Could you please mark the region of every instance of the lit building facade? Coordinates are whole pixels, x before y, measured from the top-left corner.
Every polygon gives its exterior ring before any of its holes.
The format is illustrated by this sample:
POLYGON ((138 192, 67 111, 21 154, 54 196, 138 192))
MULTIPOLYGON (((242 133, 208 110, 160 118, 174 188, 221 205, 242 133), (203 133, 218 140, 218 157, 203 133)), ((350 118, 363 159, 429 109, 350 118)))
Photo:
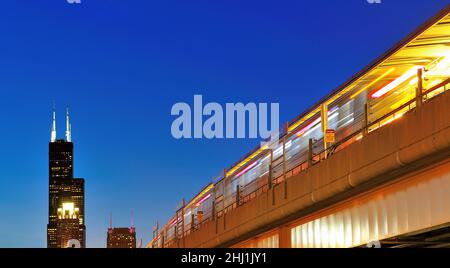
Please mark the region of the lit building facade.
POLYGON ((56 139, 56 115, 53 111, 53 122, 51 134, 51 140, 49 144, 49 218, 47 228, 47 248, 64 248, 69 246, 69 241, 77 241, 81 247, 85 247, 85 235, 86 229, 85 225, 84 198, 84 179, 80 178, 73 178, 73 144, 71 140, 71 128, 68 111, 67 110, 66 123, 66 139, 56 139))
POLYGON ((134 227, 126 228, 110 228, 112 227, 108 228, 107 237, 107 248, 136 248, 136 232, 134 227))
POLYGON ((62 203, 62 207, 58 208, 57 231, 57 245, 60 245, 62 247, 71 247, 75 245, 71 242, 74 240, 80 241, 80 247, 81 245, 81 241, 85 241, 84 234, 84 230, 80 227, 80 223, 81 219, 79 214, 80 210, 78 207, 75 207, 75 203, 71 202, 66 203, 62 203))

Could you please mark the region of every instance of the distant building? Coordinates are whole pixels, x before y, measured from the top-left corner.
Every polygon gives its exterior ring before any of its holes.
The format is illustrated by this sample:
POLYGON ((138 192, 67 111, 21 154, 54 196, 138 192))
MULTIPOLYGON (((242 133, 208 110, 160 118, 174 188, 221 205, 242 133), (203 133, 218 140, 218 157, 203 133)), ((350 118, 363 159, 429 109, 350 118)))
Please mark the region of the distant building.
POLYGON ((136 248, 136 234, 135 229, 134 227, 126 228, 128 227, 122 228, 110 228, 112 227, 108 228, 107 239, 107 248, 136 248))
POLYGON ((73 144, 71 140, 71 128, 68 111, 67 110, 66 129, 66 140, 56 139, 56 119, 55 112, 53 112, 53 121, 51 133, 51 140, 49 144, 49 216, 47 228, 47 248, 59 248, 72 247, 75 245, 85 248, 86 244, 86 234, 84 206, 84 179, 80 178, 73 178, 73 144))

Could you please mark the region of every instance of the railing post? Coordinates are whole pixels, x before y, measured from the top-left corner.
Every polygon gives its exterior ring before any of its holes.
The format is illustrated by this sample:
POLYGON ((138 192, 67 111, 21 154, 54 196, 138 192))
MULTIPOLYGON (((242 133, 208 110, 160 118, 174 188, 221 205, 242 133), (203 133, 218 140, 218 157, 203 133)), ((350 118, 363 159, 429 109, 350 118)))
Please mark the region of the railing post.
POLYGON ((216 211, 216 207, 215 209, 216 203, 216 190, 214 186, 213 191, 213 197, 212 195, 213 199, 212 204, 211 215, 213 222, 216 218, 216 214, 215 216, 216 211))
POLYGON ((287 186, 286 169, 286 150, 285 146, 286 142, 286 134, 283 138, 282 142, 283 150, 283 177, 284 195, 285 200, 287 197, 287 186))
POLYGON ((313 139, 311 138, 309 139, 308 154, 308 168, 312 166, 313 164, 313 139))
POLYGON ((271 190, 272 194, 272 204, 274 207, 275 203, 275 187, 272 187, 272 192, 271 190))
POLYGON ((364 105, 364 120, 363 125, 364 123, 363 128, 363 136, 366 136, 368 133, 368 124, 369 126, 368 117, 369 119, 368 112, 368 106, 367 101, 364 105))
POLYGON ((273 160, 273 150, 274 149, 270 148, 270 161, 269 168, 268 185, 268 186, 270 190, 273 186, 273 164, 272 166, 273 160))
POLYGON ((240 184, 236 185, 236 200, 237 208, 240 204, 240 185, 238 185, 240 184))
MULTIPOLYGON (((184 197, 183 199, 183 205, 182 210, 181 221, 182 227, 181 225, 182 237, 183 238, 184 238, 184 223, 185 209, 186 203, 184 197)), ((184 243, 184 239, 183 239, 183 243, 184 243)))
POLYGON ((271 189, 272 187, 273 180, 272 179, 272 165, 270 162, 269 166, 269 170, 268 183, 268 188, 271 189))
POLYGON ((421 108, 423 101, 423 70, 422 68, 418 68, 417 71, 417 76, 418 80, 416 90, 416 108, 419 109, 421 108))
POLYGON ((324 159, 328 158, 327 157, 327 149, 328 145, 325 137, 327 129, 328 129, 328 105, 325 103, 324 102, 321 106, 321 124, 323 136, 323 141, 324 155, 324 159))

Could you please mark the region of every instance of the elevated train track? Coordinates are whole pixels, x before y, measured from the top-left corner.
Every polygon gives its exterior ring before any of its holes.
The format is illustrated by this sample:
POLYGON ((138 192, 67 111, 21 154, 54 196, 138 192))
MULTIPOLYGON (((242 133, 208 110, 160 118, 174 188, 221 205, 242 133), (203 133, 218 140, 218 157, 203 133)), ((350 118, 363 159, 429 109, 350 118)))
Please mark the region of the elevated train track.
POLYGON ((399 43, 312 107, 290 122, 278 143, 257 148, 232 166, 219 179, 204 187, 199 194, 179 208, 174 216, 161 228, 157 227, 149 247, 355 247, 377 238, 382 246, 397 247, 415 246, 426 247, 446 247, 449 241, 450 201, 445 195, 450 196, 450 93, 450 4, 399 43), (419 187, 435 216, 416 214, 428 212, 417 204, 419 187), (332 129, 336 136, 334 142, 325 139, 324 132, 332 129), (432 190, 445 196, 434 197, 432 190), (403 181, 413 181, 409 185, 403 181), (421 217, 428 222, 420 222, 421 217))

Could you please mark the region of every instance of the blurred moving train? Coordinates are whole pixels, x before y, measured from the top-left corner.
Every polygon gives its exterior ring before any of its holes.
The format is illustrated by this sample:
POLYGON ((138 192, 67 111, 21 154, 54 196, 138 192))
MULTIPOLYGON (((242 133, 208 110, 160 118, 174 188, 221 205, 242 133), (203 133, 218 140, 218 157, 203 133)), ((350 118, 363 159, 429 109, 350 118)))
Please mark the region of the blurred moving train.
POLYGON ((308 110, 289 123, 284 130, 278 143, 259 147, 228 169, 217 179, 205 187, 190 201, 181 205, 174 216, 162 227, 157 226, 154 230, 153 240, 149 243, 149 247, 169 247, 178 238, 186 236, 201 227, 203 223, 222 216, 229 211, 249 201, 272 186, 281 183, 288 178, 323 160, 373 131, 400 118, 406 113, 412 111, 423 102, 448 90, 450 81, 450 18, 448 8, 422 26, 386 53, 308 110), (323 133, 331 133, 331 140, 323 133))

